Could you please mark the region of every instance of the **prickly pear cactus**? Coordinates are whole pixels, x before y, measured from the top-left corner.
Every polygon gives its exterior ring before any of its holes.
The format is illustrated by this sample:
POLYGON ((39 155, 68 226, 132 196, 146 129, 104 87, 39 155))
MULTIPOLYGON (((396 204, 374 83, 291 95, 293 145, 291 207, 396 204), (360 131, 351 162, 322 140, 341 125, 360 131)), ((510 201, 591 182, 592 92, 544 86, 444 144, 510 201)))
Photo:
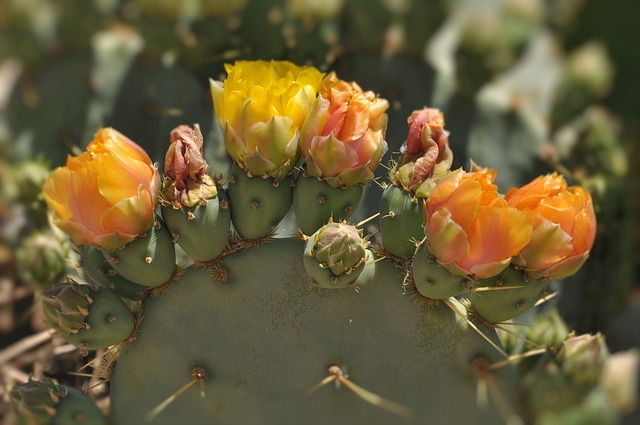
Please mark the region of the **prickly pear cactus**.
POLYGON ((589 193, 554 172, 501 195, 495 182, 497 171, 479 166, 451 171, 452 159, 442 112, 427 108, 413 112, 401 158, 394 160, 381 203, 382 244, 374 244, 361 228, 367 220, 355 224, 333 218, 336 211, 318 207, 313 196, 293 195, 306 178, 337 196, 369 183, 385 149, 387 102, 332 73, 317 81, 318 72, 286 62, 245 61, 228 68, 229 78, 212 84, 212 92, 233 164, 225 189, 223 176, 210 177, 199 126, 173 129, 162 178, 146 153, 127 137, 112 129, 99 130, 87 151, 53 172, 43 189, 55 223, 78 245, 86 284, 71 280, 42 293, 42 306, 48 324, 84 353, 101 348, 116 365, 102 369, 103 379, 110 381, 110 420, 114 423, 279 423, 297 421, 312 423, 388 423, 401 420, 418 424, 428 418, 439 422, 533 423, 558 418, 594 396, 607 414, 618 411, 597 384, 609 353, 601 336, 562 336, 551 346, 548 340, 521 335, 512 319, 553 297, 549 282, 574 274, 586 260, 595 237, 596 221, 589 193), (293 204, 296 215, 313 215, 299 232, 277 226, 293 204), (263 115, 264 103, 272 101, 290 107, 263 115), (546 401, 557 383, 567 395, 559 401, 546 401), (298 140, 303 164, 299 171, 291 166, 298 140), (528 370, 515 367, 522 358, 536 363, 528 370), (294 84, 296 89, 283 94, 275 88, 294 84), (253 96, 270 91, 266 99, 253 96), (256 69, 272 76, 267 80, 256 69))
MULTIPOLYGON (((219 423, 616 423, 635 407, 640 357, 636 351, 610 355, 602 334, 573 334, 554 306, 558 295, 567 304, 561 279, 590 272, 589 255, 605 249, 608 263, 618 265, 622 223, 611 232, 616 213, 606 208, 627 174, 627 164, 604 112, 586 107, 607 92, 612 75, 603 46, 591 44, 561 59, 550 32, 563 26, 561 12, 577 7, 514 0, 404 1, 167 1, 100 2, 99 10, 85 5, 88 23, 120 16, 128 24, 88 37, 87 28, 74 26, 67 11, 60 16, 58 28, 74 42, 66 46, 95 57, 52 67, 53 80, 40 83, 43 104, 35 111, 22 92, 20 109, 34 113, 42 124, 32 136, 18 120, 17 129, 58 165, 64 160, 59 134, 84 146, 46 181, 42 195, 34 188, 49 176, 40 162, 17 173, 26 178, 14 179, 27 211, 43 223, 43 196, 55 226, 70 237, 62 243, 44 234, 25 239, 19 255, 23 279, 39 289, 38 301, 49 326, 85 355, 97 351, 96 373, 109 385, 109 409, 103 414, 81 393, 54 382, 31 382, 13 387, 10 398, 18 423, 219 423), (90 73, 93 93, 60 91, 90 73), (48 105, 48 98, 87 101, 68 108, 48 105), (61 267, 64 260, 80 268, 65 280, 61 267), (593 247, 596 233, 616 250, 593 247), (215 115, 211 111, 202 90, 211 91, 215 115), (597 228, 593 206, 607 225, 597 228), (287 58, 305 66, 282 61, 247 59, 287 58), (107 123, 119 128, 97 130, 107 123)), ((17 25, 36 18, 36 8, 27 5, 11 15, 17 25)), ((607 316, 615 301, 609 299, 597 316, 607 316)), ((22 48, 26 66, 38 65, 22 48)), ((592 274, 604 277, 611 267, 592 274)))
MULTIPOLYGON (((185 419, 203 422, 280 423, 301 420, 312 423, 365 421, 369 423, 390 423, 404 418, 418 420, 439 411, 449 420, 464 421, 474 418, 489 422, 500 420, 495 409, 477 410, 474 404, 476 380, 471 362, 479 356, 495 362, 502 356, 473 329, 444 304, 434 307, 417 300, 402 288, 402 277, 392 263, 367 264, 352 289, 330 289, 314 284, 303 263, 304 242, 298 240, 276 239, 269 243, 224 257, 218 266, 226 269, 225 283, 218 281, 209 269, 189 268, 160 295, 151 295, 143 301, 140 313, 142 318, 135 341, 122 346, 111 381, 112 417, 116 423, 138 422, 151 417, 158 423, 171 423, 185 419), (156 408, 190 382, 195 383, 160 413, 156 408), (194 378, 194 371, 204 369, 203 376, 194 378), (453 406, 449 412, 440 411, 441 406, 453 406)), ((511 367, 495 373, 495 379, 507 388, 516 388, 519 380, 511 367)), ((488 337, 498 344, 494 331, 485 330, 488 337)), ((509 403, 518 409, 516 399, 510 398, 509 403)))

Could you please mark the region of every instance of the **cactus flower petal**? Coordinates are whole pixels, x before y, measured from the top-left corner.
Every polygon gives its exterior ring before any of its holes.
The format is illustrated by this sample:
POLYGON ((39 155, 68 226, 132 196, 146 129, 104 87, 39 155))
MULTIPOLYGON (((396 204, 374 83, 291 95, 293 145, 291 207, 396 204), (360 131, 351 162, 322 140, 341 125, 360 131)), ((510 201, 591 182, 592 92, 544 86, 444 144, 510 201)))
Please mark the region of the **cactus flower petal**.
POLYGON ((444 128, 444 116, 439 110, 431 108, 423 108, 412 113, 408 120, 409 129, 406 141, 402 149, 403 153, 395 167, 391 170, 390 179, 396 185, 422 198, 427 198, 435 186, 449 171, 453 160, 453 155, 448 142, 448 133, 444 128))
POLYGON ((284 179, 298 159, 297 144, 299 132, 292 128, 292 119, 282 116, 277 117, 273 116, 267 121, 254 124, 245 132, 245 143, 243 147, 247 149, 242 154, 246 168, 256 175, 270 175, 277 179, 284 179), (270 159, 277 158, 280 153, 284 153, 285 162, 275 163, 270 159), (264 141, 269 139, 270 143, 265 145, 264 141))
POLYGON ((318 91, 319 95, 305 121, 301 131, 299 148, 302 156, 307 165, 307 173, 326 181, 331 187, 350 186, 365 183, 373 179, 375 170, 387 148, 385 137, 387 118, 386 111, 389 105, 386 100, 377 98, 373 92, 364 92, 355 82, 349 83, 338 79, 335 73, 331 73, 323 81, 318 91))
POLYGON ((223 129, 226 147, 233 160, 250 174, 281 179, 291 173, 298 159, 298 149, 299 131, 315 100, 317 89, 324 74, 312 67, 300 67, 286 61, 239 61, 232 65, 226 65, 227 77, 224 82, 211 81, 210 85, 216 115, 223 129))
POLYGON ((526 214, 508 205, 497 192, 497 187, 492 183, 496 175, 494 170, 482 169, 478 171, 466 173, 461 170, 452 173, 437 185, 426 202, 425 207, 426 221, 427 225, 425 229, 430 250, 440 263, 455 274, 477 278, 486 278, 494 276, 508 266, 512 260, 531 239, 532 227, 526 214))
POLYGON ((148 229, 153 222, 160 183, 158 172, 150 159, 139 146, 115 130, 107 128, 99 130, 85 152, 76 157, 69 157, 66 167, 60 167, 54 171, 43 187, 44 197, 53 214, 54 223, 71 237, 78 244, 94 245, 107 250, 120 248, 148 229))
POLYGON ((445 208, 438 209, 429 219, 427 231, 430 236, 429 240, 429 244, 432 251, 438 252, 438 258, 442 265, 447 265, 453 263, 456 259, 461 258, 467 255, 469 251, 469 246, 467 234, 462 227, 451 219, 451 212, 445 208))
POLYGON ((204 139, 197 124, 193 129, 185 125, 181 125, 172 130, 170 138, 171 143, 165 156, 165 177, 163 181, 161 202, 163 206, 173 205, 173 208, 178 209, 182 207, 194 207, 198 205, 206 205, 207 201, 216 197, 218 193, 216 184, 208 173, 209 167, 203 156, 204 139))
POLYGON ((564 278, 576 273, 588 256, 595 239, 596 221, 590 194, 581 187, 568 187, 563 177, 554 173, 546 176, 541 176, 521 188, 514 188, 508 191, 505 198, 510 205, 525 212, 533 227, 533 237, 514 260, 517 264, 525 269, 529 275, 535 278, 564 278))

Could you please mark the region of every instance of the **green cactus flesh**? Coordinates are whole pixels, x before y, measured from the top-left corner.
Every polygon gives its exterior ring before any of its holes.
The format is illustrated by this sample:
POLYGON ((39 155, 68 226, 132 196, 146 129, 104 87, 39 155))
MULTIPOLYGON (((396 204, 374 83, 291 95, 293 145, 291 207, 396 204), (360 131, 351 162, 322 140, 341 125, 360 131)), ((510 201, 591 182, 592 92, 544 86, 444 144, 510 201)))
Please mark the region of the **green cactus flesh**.
POLYGON ((411 260, 414 283, 418 292, 425 297, 432 299, 444 299, 458 295, 466 290, 465 283, 469 281, 464 277, 452 275, 448 270, 441 266, 429 252, 428 245, 425 240, 422 241, 411 260))
POLYGON ((80 256, 82 268, 86 277, 92 282, 100 286, 110 289, 115 292, 120 296, 127 299, 134 299, 139 296, 143 286, 133 283, 119 275, 109 264, 100 250, 94 246, 80 245, 80 256))
POLYGON ((93 300, 88 309, 88 314, 85 320, 89 327, 80 329, 76 332, 64 336, 66 340, 76 346, 91 350, 101 348, 105 348, 123 341, 129 337, 134 328, 134 315, 126 304, 113 292, 108 289, 96 286, 96 290, 83 288, 93 300))
POLYGON ((140 285, 151 287, 158 286, 168 281, 176 270, 175 253, 175 247, 171 235, 166 226, 160 219, 156 217, 156 223, 141 237, 128 244, 124 248, 114 251, 103 251, 104 256, 112 267, 124 278, 140 285))
POLYGON ((416 243, 424 238, 423 217, 423 199, 414 199, 414 196, 410 193, 397 186, 390 184, 384 191, 381 199, 380 212, 380 231, 382 238, 382 243, 385 250, 393 255, 400 257, 412 257, 416 249, 416 243))
POLYGON ((56 413, 51 422, 51 425, 107 425, 107 420, 93 401, 85 394, 75 389, 67 387, 68 392, 66 396, 61 399, 56 409, 56 413))
POLYGON ((474 288, 470 290, 469 299, 473 313, 490 323, 497 323, 512 319, 532 307, 543 298, 550 280, 541 280, 527 279, 524 273, 510 265, 506 270, 494 277, 487 279, 482 279, 474 283, 474 288))
POLYGON ((94 425, 107 425, 107 420, 93 401, 85 394, 73 388, 63 385, 32 380, 30 379, 27 383, 16 385, 11 391, 9 397, 16 418, 16 422, 20 425, 45 424, 58 425, 75 424, 94 425))
POLYGON ((336 222, 347 220, 358 206, 362 197, 363 187, 359 185, 344 188, 340 187, 332 187, 324 181, 320 181, 315 177, 300 173, 296 182, 293 197, 293 205, 299 229, 306 235, 312 234, 332 218, 336 222))
MULTIPOLYGON (((492 405, 485 409, 476 407, 476 376, 472 364, 477 357, 492 362, 505 358, 443 302, 435 306, 417 302, 403 288, 401 275, 390 261, 367 265, 357 281, 358 289, 328 290, 313 285, 303 266, 304 242, 292 239, 274 239, 271 243, 253 247, 224 258, 220 264, 229 272, 226 283, 217 283, 207 269, 191 267, 184 271, 162 295, 147 298, 142 302, 141 321, 137 338, 122 348, 111 379, 111 413, 114 424, 141 423, 162 403, 194 379, 193 370, 203 371, 199 385, 191 385, 153 419, 153 423, 354 423, 418 423, 427 420, 434 423, 498 423, 501 417, 492 405), (338 365, 348 381, 380 397, 384 401, 366 402, 344 384, 338 387, 334 382, 317 388, 317 384, 329 377, 329 368, 338 365)), ((503 388, 502 395, 517 412, 514 388, 518 385, 514 367, 509 366, 491 371, 491 377, 503 388)), ((497 337, 493 329, 484 329, 487 338, 496 343, 497 337)))
POLYGON ((288 212, 293 202, 293 188, 289 177, 277 182, 271 178, 264 179, 258 176, 250 177, 235 162, 230 170, 229 184, 227 192, 231 206, 231 219, 235 230, 243 238, 249 240, 261 239, 270 235, 277 225, 288 212))
POLYGON ((227 244, 231 220, 228 205, 224 191, 220 188, 217 198, 208 200, 206 205, 176 210, 170 206, 162 208, 162 215, 174 238, 183 250, 192 258, 198 261, 209 261, 221 254, 227 244))

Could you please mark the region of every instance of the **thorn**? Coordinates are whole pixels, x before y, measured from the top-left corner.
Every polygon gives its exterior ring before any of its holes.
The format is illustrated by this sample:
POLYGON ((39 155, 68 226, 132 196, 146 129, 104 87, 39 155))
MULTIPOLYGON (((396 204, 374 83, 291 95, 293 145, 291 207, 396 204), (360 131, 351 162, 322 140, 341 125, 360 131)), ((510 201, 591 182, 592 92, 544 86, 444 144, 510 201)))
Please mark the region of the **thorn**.
POLYGON ((361 221, 355 225, 355 227, 359 227, 373 219, 379 216, 380 214, 379 212, 361 221))
POLYGON ((555 292, 550 294, 542 296, 534 305, 534 307, 536 307, 554 298, 560 293, 557 292, 555 292))
POLYGON ((307 391, 307 395, 312 394, 320 388, 329 383, 335 381, 337 389, 341 383, 343 385, 365 401, 377 407, 405 418, 410 419, 414 417, 413 411, 409 408, 393 401, 387 400, 376 394, 364 389, 351 381, 344 373, 342 368, 337 365, 331 365, 328 370, 329 375, 317 384, 307 391))
POLYGON ((477 386, 476 401, 477 407, 481 409, 486 409, 489 404, 489 398, 487 382, 486 378, 480 378, 477 382, 477 386))
POLYGON ((520 289, 526 287, 523 285, 519 286, 508 286, 484 287, 480 287, 470 288, 470 291, 475 292, 482 292, 497 291, 501 291, 515 289, 520 289))
POLYGON ((192 369, 191 377, 193 378, 188 383, 184 385, 166 399, 159 404, 150 411, 145 417, 145 421, 149 422, 153 420, 159 414, 180 395, 190 387, 199 381, 201 388, 201 396, 204 397, 204 382, 206 379, 206 374, 203 368, 197 366, 192 369))
POLYGON ((538 355, 543 354, 547 352, 547 348, 538 348, 540 349, 531 350, 524 353, 514 355, 510 356, 506 359, 498 362, 493 363, 490 365, 490 369, 497 369, 511 364, 516 363, 525 358, 532 357, 538 355))
POLYGON ((307 395, 311 395, 312 394, 325 385, 333 381, 337 378, 337 375, 329 375, 329 376, 325 378, 317 384, 312 387, 307 391, 307 395))
POLYGON ((460 311, 454 303, 449 299, 443 299, 443 302, 457 314, 463 319, 484 339, 494 348, 501 354, 508 359, 507 353, 502 349, 494 342, 483 333, 467 316, 467 315, 460 311))
POLYGON ((365 267, 368 266, 372 265, 376 263, 384 260, 388 258, 385 256, 381 257, 380 257, 370 262, 365 263, 365 267))

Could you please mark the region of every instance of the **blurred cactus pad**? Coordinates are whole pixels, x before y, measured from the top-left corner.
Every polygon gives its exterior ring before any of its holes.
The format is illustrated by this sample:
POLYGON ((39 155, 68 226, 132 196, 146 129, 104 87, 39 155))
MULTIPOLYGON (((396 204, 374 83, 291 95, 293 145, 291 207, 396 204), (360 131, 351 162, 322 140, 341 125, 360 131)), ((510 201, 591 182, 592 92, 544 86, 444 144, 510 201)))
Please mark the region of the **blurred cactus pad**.
POLYGON ((600 21, 594 2, 527 0, 86 0, 12 0, 0 3, 0 247, 15 253, 14 278, 34 294, 34 306, 52 333, 76 348, 84 367, 71 373, 92 378, 80 389, 48 377, 50 371, 34 368, 29 379, 8 381, 6 397, 15 423, 318 424, 630 424, 639 419, 640 337, 633 324, 634 242, 633 170, 627 123, 632 110, 615 106, 628 71, 615 62, 626 59, 611 42, 580 33, 580 19, 600 21))

